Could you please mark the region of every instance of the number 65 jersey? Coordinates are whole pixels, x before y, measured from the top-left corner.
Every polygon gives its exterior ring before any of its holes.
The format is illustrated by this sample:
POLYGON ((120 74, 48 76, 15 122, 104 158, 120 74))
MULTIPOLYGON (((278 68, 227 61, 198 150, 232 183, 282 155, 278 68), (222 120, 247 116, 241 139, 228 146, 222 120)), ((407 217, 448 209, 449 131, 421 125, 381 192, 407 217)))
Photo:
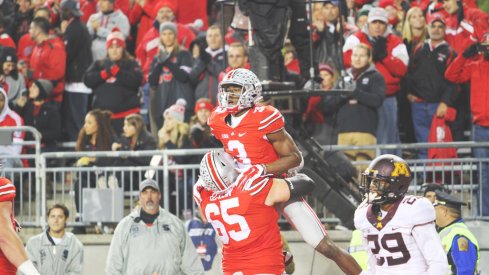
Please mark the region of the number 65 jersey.
POLYGON ((281 274, 284 270, 284 259, 282 251, 282 243, 278 223, 279 215, 273 206, 266 206, 265 201, 274 181, 267 177, 261 177, 254 180, 249 188, 243 189, 234 184, 222 191, 212 192, 202 188, 198 195, 194 188, 194 198, 200 206, 203 213, 216 231, 223 245, 222 267, 225 275, 241 271, 243 275, 266 274, 281 274))
POLYGON ((364 274, 388 275, 407 274, 412 275, 424 274, 428 275, 447 274, 448 268, 447 258, 443 250, 440 239, 434 226, 435 214, 433 206, 426 198, 411 196, 406 196, 396 202, 388 211, 382 211, 381 218, 374 212, 372 204, 362 204, 356 210, 354 219, 355 227, 362 232, 363 243, 367 250, 369 257, 368 271, 364 274))

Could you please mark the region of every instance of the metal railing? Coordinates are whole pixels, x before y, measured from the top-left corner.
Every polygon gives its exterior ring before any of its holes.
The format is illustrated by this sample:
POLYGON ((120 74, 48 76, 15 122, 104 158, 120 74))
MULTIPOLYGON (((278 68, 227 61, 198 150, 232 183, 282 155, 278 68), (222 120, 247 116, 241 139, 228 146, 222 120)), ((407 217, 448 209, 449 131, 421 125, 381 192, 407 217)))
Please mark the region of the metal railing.
MULTIPOLYGON (((93 191, 98 189, 116 190, 121 194, 118 206, 124 209, 126 215, 137 203, 139 181, 149 174, 161 184, 163 207, 181 215, 184 209, 196 210, 192 198, 192 184, 197 180, 199 164, 175 164, 171 160, 177 156, 204 155, 209 149, 156 150, 152 151, 64 152, 40 153, 40 137, 33 127, 12 128, 0 128, 0 131, 16 131, 21 130, 33 132, 37 141, 21 143, 24 145, 35 145, 35 155, 6 156, 10 158, 32 159, 35 163, 34 167, 24 168, 5 168, 4 173, 11 175, 20 190, 16 205, 16 214, 24 226, 44 226, 47 207, 54 203, 66 203, 74 214, 78 212, 79 216, 73 215, 69 224, 86 224, 86 212, 94 207, 83 209, 84 189, 93 191), (131 157, 153 157, 158 156, 161 160, 155 165, 136 167, 109 166, 103 167, 75 167, 69 164, 82 157, 124 158, 131 157), (86 179, 85 186, 79 182, 82 178, 86 179), (58 162, 56 166, 48 165, 52 162, 58 162), (118 187, 111 186, 115 182, 118 187), (102 182, 105 186, 101 187, 102 182)), ((410 190, 413 194, 418 194, 422 183, 435 181, 444 183, 455 195, 468 202, 473 209, 464 216, 471 218, 480 218, 477 214, 478 203, 484 190, 480 190, 479 183, 482 179, 479 172, 482 165, 489 163, 489 159, 460 158, 456 159, 416 160, 407 160, 415 175, 410 190)), ((381 149, 404 149, 413 150, 434 147, 453 147, 462 148, 489 147, 489 143, 457 142, 442 144, 410 144, 363 146, 323 146, 327 150, 374 150, 379 154, 381 149)), ((335 220, 322 203, 313 198, 308 199, 322 220, 335 220)), ((359 173, 369 162, 352 162, 359 173)), ((107 208, 112 208, 112 216, 115 212, 114 207, 117 200, 104 201, 107 208)))

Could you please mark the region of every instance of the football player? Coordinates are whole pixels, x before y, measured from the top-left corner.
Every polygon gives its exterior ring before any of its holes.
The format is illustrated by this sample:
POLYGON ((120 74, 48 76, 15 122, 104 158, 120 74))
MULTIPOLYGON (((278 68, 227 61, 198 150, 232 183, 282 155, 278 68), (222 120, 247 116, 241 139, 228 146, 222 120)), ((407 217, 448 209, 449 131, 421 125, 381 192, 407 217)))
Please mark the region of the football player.
POLYGON ((282 242, 278 225, 279 215, 274 206, 275 203, 279 203, 305 195, 314 189, 314 184, 311 179, 302 173, 286 179, 281 179, 262 176, 262 166, 257 166, 244 172, 238 176, 233 157, 222 151, 212 151, 206 153, 200 164, 200 178, 194 189, 194 198, 200 207, 203 215, 216 231, 223 245, 222 260, 222 266, 224 274, 274 274, 278 275, 284 273, 284 256, 282 252, 282 242))
POLYGON ((368 270, 361 274, 425 274, 436 275, 448 274, 448 264, 440 240, 435 229, 435 209, 427 198, 405 195, 412 179, 412 173, 407 163, 402 158, 387 154, 376 157, 362 174, 360 186, 365 195, 365 200, 357 209, 354 217, 355 227, 362 232, 363 241, 369 255, 368 270))
POLYGON ((13 206, 15 195, 15 187, 10 180, 4 177, 0 177, 0 270, 2 275, 13 275, 17 274, 17 270, 26 275, 40 275, 32 263, 28 258, 21 239, 16 233, 20 228, 13 215, 13 206))
MULTIPOLYGON (((228 72, 219 85, 218 98, 219 106, 212 112, 208 123, 214 136, 223 144, 225 151, 236 159, 238 168, 243 169, 248 169, 252 166, 261 166, 259 170, 265 175, 283 176, 285 174, 290 174, 301 169, 303 162, 302 156, 294 141, 284 128, 284 119, 281 113, 275 108, 271 106, 260 106, 256 104, 261 101, 262 86, 257 76, 248 69, 239 68, 228 72)), ((359 274, 362 270, 352 257, 345 251, 337 247, 329 238, 325 229, 312 209, 301 197, 286 204, 282 211, 287 220, 297 229, 305 241, 323 255, 333 260, 346 274, 359 274)))

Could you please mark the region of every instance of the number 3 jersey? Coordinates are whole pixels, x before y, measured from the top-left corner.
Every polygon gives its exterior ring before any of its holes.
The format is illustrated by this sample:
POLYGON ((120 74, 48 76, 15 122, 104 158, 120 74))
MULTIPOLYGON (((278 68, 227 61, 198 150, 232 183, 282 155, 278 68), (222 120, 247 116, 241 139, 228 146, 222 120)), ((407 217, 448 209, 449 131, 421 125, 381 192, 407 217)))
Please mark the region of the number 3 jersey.
POLYGON ((219 107, 214 110, 209 118, 208 123, 214 136, 221 141, 226 152, 232 155, 238 162, 239 169, 250 165, 271 163, 279 158, 272 145, 265 135, 278 131, 284 127, 284 119, 280 112, 275 108, 271 106, 254 106, 241 116, 232 118, 225 108, 219 107))
POLYGON ((213 192, 202 189, 199 195, 193 195, 200 198, 195 200, 200 204, 203 213, 214 228, 223 244, 223 250, 222 267, 225 274, 230 274, 240 271, 243 275, 262 274, 281 274, 284 270, 284 259, 282 251, 282 243, 278 223, 279 215, 273 206, 265 206, 265 200, 274 181, 267 177, 260 177, 245 189, 241 189, 235 184, 223 191, 213 192))
MULTIPOLYGON (((361 231, 363 236, 363 242, 369 252, 369 256, 374 258, 369 260, 369 274, 429 274, 433 274, 429 266, 433 259, 426 256, 436 250, 440 256, 438 246, 442 247, 434 226, 435 214, 434 208, 426 198, 411 196, 405 196, 404 198, 397 201, 388 212, 382 211, 381 217, 378 217, 378 211, 373 210, 374 206, 371 204, 362 204, 356 210, 354 219, 355 227, 361 231), (430 239, 431 247, 427 247, 424 238, 430 239)), ((446 261, 446 257, 442 252, 440 262, 446 261)), ((442 272, 436 274, 444 274, 443 270, 442 272)))

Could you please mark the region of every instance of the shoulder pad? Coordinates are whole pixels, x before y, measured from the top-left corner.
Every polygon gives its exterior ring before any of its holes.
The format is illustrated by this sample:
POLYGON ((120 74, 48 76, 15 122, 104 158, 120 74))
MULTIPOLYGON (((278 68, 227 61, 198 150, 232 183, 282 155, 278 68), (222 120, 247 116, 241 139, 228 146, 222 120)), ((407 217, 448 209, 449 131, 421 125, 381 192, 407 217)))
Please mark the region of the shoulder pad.
POLYGON ((406 222, 411 226, 423 225, 435 221, 436 216, 435 215, 435 211, 433 206, 429 200, 423 197, 413 196, 406 196, 401 203, 401 207, 403 208, 403 214, 406 218, 406 222))
POLYGON ((284 127, 284 119, 280 111, 272 106, 255 106, 251 111, 253 114, 259 121, 258 130, 263 131, 266 133, 272 133, 277 131, 284 127))
POLYGON ((0 202, 12 201, 15 197, 16 188, 15 187, 9 179, 2 177, 0 177, 0 202))

